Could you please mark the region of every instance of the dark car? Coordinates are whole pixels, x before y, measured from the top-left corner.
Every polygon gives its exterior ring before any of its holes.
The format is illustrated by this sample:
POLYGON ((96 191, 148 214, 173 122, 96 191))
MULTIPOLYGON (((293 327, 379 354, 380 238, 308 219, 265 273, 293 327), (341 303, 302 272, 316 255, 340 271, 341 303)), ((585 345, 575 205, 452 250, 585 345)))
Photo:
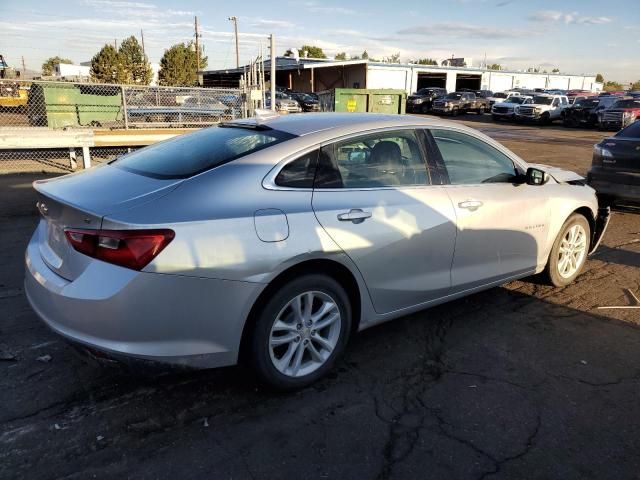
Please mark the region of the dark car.
POLYGON ((640 121, 636 121, 611 137, 606 138, 594 146, 592 164, 587 176, 587 183, 595 189, 602 204, 611 205, 618 203, 632 203, 640 205, 640 121))
POLYGON ((421 88, 413 94, 407 97, 406 110, 407 113, 427 113, 431 110, 433 101, 434 100, 447 94, 447 90, 445 88, 433 87, 421 88))
POLYGON ((292 92, 288 96, 298 102, 303 112, 316 112, 320 111, 320 104, 318 99, 307 93, 299 92, 292 92))
POLYGON ((598 113, 607 108, 611 107, 618 99, 616 96, 608 96, 604 97, 590 97, 577 100, 569 107, 562 112, 564 126, 571 127, 585 126, 592 127, 598 125, 598 113))

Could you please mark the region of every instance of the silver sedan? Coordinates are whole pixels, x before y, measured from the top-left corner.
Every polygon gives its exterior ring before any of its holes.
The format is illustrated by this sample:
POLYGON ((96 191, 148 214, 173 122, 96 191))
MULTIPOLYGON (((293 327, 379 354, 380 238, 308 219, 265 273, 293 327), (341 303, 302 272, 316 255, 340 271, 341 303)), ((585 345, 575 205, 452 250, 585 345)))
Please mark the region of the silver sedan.
POLYGON ((35 182, 41 219, 26 251, 26 293, 34 310, 48 326, 94 357, 124 361, 141 360, 203 368, 231 365, 246 358, 263 381, 280 388, 297 388, 313 382, 331 369, 353 332, 515 279, 543 272, 553 285, 565 286, 575 279, 598 244, 608 221, 608 210, 599 209, 594 192, 577 174, 541 165, 530 165, 496 142, 474 130, 441 120, 406 116, 320 113, 237 121, 182 136, 134 152, 86 172, 35 182))

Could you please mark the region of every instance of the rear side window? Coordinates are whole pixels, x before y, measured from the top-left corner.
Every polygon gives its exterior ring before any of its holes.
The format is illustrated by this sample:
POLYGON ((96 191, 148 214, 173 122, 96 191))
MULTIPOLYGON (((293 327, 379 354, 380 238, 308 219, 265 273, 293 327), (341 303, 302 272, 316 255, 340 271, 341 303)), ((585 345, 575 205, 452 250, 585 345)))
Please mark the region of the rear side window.
POLYGON ((625 128, 619 132, 615 135, 616 137, 631 138, 640 138, 640 120, 636 120, 636 121, 625 128))
POLYGON ((275 181, 276 185, 283 187, 298 188, 313 188, 313 184, 317 165, 318 150, 316 150, 290 162, 283 167, 276 177, 275 181))
POLYGON ((124 156, 111 163, 115 166, 139 174, 162 179, 186 178, 247 155, 277 144, 295 136, 291 134, 271 129, 258 130, 250 128, 221 126, 204 129, 141 149, 124 156))

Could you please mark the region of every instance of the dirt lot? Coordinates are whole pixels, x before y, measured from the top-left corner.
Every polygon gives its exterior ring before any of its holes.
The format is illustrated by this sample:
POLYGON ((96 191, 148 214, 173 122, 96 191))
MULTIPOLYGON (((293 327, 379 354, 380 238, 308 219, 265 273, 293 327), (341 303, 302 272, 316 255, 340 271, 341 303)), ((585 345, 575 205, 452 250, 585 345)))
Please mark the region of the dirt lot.
MULTIPOLYGON (((640 310, 599 310, 599 306, 631 304, 628 288, 640 297, 640 213, 617 210, 602 245, 575 284, 563 289, 550 288, 535 278, 511 283, 365 331, 353 339, 346 355, 332 375, 311 388, 289 395, 274 394, 256 386, 252 374, 241 368, 146 378, 93 367, 76 358, 66 343, 48 330, 31 311, 22 292, 22 254, 37 220, 30 183, 34 176, 0 176, 0 365, 0 477, 44 479, 129 478, 211 478, 215 479, 300 478, 415 478, 640 479, 640 310)), ((585 173, 590 163, 591 147, 602 133, 496 124, 470 117, 464 120, 498 139, 528 161, 548 163, 585 173)))

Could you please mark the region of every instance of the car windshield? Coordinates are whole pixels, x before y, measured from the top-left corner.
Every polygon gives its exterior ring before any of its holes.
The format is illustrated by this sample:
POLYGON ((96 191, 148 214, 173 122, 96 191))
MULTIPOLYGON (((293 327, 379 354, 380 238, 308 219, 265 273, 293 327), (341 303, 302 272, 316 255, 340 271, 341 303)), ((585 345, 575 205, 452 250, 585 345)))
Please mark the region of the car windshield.
POLYGON ((271 146, 294 137, 294 135, 284 132, 270 129, 260 130, 229 125, 204 129, 187 135, 178 136, 170 140, 146 147, 121 157, 110 163, 114 166, 135 173, 156 178, 165 179, 186 178, 271 146))
POLYGON ((305 93, 301 93, 303 94, 298 94, 298 98, 305 102, 315 102, 316 100, 315 98, 310 95, 309 95, 305 93))
POLYGON ((462 98, 462 94, 460 93, 448 93, 445 98, 448 99, 453 99, 457 100, 462 98))
POLYGON ((429 95, 433 94, 434 90, 425 88, 421 89, 420 89, 415 93, 422 95, 429 95))
POLYGON ((616 102, 613 106, 615 108, 640 108, 640 99, 626 99, 624 100, 620 100, 616 102))
POLYGON ((532 99, 518 96, 514 96, 507 99, 505 102, 506 103, 522 104, 527 103, 526 100, 530 100, 532 99))
POLYGON ((505 93, 497 93, 493 95, 495 96, 493 97, 498 98, 507 98, 508 95, 505 93))
POLYGON ((615 135, 616 137, 631 138, 640 138, 640 121, 636 121, 620 131, 615 135))
POLYGON ((533 97, 533 102, 534 104, 543 105, 551 105, 553 99, 552 97, 540 96, 535 96, 537 97, 533 97))

